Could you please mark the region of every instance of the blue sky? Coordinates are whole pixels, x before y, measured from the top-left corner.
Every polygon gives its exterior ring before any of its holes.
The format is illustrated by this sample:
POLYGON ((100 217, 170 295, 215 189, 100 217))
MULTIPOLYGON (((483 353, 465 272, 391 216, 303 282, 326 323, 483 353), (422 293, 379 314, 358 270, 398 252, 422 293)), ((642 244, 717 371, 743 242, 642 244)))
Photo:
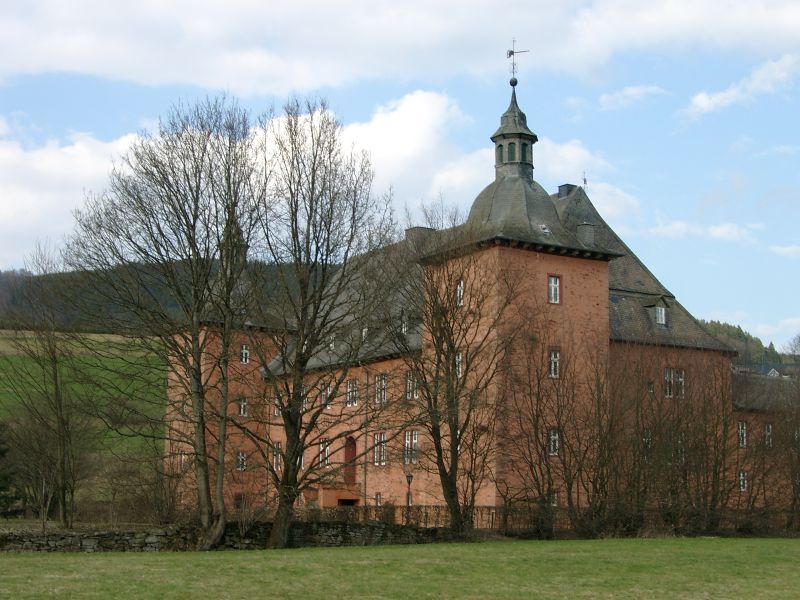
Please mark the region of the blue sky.
POLYGON ((467 211, 474 197, 494 177, 490 136, 509 100, 507 49, 515 37, 520 54, 518 99, 540 141, 534 148, 535 178, 551 192, 561 183, 580 183, 585 171, 589 194, 601 213, 645 263, 696 317, 734 322, 780 347, 800 331, 800 98, 800 2, 791 1, 634 0, 482 2, 358 1, 294 3, 190 0, 125 3, 94 0, 43 0, 0 4, 0 269, 22 267, 37 238, 57 243, 71 229, 71 211, 80 206, 87 191, 102 191, 113 159, 175 103, 227 91, 256 112, 281 104, 290 93, 325 96, 344 124, 347 137, 372 152, 378 192, 392 188, 399 215, 439 196, 467 211))

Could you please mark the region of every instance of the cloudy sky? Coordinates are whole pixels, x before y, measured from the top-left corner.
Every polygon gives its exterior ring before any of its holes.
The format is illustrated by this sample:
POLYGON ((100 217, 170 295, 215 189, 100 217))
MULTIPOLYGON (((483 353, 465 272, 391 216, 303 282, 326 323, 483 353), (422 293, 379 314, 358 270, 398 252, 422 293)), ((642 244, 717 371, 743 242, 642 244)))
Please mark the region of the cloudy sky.
POLYGON ((439 195, 467 211, 477 193, 494 177, 490 136, 509 99, 507 51, 514 37, 520 50, 518 98, 540 140, 534 148, 535 179, 553 192, 559 183, 588 181, 588 193, 605 218, 684 305, 698 317, 730 321, 780 346, 800 330, 800 3, 795 0, 531 0, 502 2, 406 0, 270 2, 250 0, 143 0, 137 3, 100 0, 32 0, 0 3, 0 269, 21 268, 36 239, 58 241, 71 229, 71 210, 81 205, 86 192, 103 190, 113 158, 173 104, 227 91, 256 112, 282 104, 289 94, 324 96, 346 126, 347 136, 372 151, 378 191, 393 188, 399 214, 439 195))

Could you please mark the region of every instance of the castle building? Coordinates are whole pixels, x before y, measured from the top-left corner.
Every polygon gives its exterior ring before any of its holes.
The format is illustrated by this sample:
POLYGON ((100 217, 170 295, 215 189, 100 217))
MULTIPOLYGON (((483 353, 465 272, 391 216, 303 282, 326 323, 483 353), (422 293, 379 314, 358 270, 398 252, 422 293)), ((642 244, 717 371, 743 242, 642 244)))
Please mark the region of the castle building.
MULTIPOLYGON (((791 497, 792 479, 778 467, 767 469, 763 456, 777 443, 779 423, 787 418, 746 398, 733 402, 731 349, 707 332, 605 222, 582 187, 565 183, 551 194, 533 179, 536 137, 516 99, 516 79, 512 79, 511 101, 491 139, 495 149, 495 179, 476 196, 465 224, 438 230, 415 226, 392 251, 413 259, 417 307, 401 291, 388 319, 398 329, 374 344, 365 343, 358 359, 341 372, 334 357, 336 340, 310 364, 310 369, 330 373, 332 384, 309 381, 303 402, 326 408, 318 414, 321 434, 309 437, 298 467, 311 473, 297 504, 314 507, 409 505, 444 507, 452 501, 443 487, 444 475, 451 475, 454 494, 469 506, 544 506, 576 511, 595 504, 634 512, 673 501, 704 517, 722 508, 762 505, 769 494, 791 497)), ((270 501, 276 491, 268 476, 285 468, 280 409, 271 409, 275 394, 250 348, 267 329, 251 328, 237 338, 241 384, 229 416, 243 425, 229 434, 228 490, 231 506, 270 501)), ((373 327, 358 326, 361 339, 370 339, 373 327)), ((279 373, 279 357, 271 356, 270 373, 279 373)))

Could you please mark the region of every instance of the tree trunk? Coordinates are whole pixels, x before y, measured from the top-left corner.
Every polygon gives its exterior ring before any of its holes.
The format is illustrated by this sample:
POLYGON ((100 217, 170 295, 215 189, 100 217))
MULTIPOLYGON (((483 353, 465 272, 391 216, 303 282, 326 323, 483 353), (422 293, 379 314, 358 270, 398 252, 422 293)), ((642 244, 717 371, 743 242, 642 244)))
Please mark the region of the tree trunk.
POLYGON ((443 480, 443 493, 444 497, 450 517, 450 529, 453 535, 457 538, 463 537, 471 530, 472 526, 471 518, 459 501, 455 478, 446 478, 449 480, 443 480))
POLYGON ((198 537, 198 541, 196 547, 197 551, 205 551, 210 550, 217 546, 222 541, 225 531, 227 522, 224 511, 214 516, 213 521, 209 527, 203 529, 201 533, 198 537))
POLYGON ((278 507, 274 519, 273 525, 267 545, 268 548, 285 548, 288 546, 289 536, 294 515, 294 502, 296 498, 286 494, 280 494, 278 507))

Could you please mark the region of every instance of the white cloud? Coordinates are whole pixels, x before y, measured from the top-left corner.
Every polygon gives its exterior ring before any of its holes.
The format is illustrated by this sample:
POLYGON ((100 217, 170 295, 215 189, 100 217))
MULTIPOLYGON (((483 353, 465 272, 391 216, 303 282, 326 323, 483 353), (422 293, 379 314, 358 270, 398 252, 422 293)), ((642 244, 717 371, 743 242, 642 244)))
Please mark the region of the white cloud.
POLYGON ((470 121, 454 101, 445 94, 418 90, 377 108, 369 121, 347 125, 344 130, 345 139, 370 152, 376 176, 375 184, 376 192, 392 188, 398 208, 407 205, 414 208, 424 199, 429 199, 441 193, 447 203, 469 204, 481 185, 488 183, 493 175, 493 154, 489 148, 467 153, 453 141, 452 133, 470 121))
POLYGON ((719 92, 711 93, 704 91, 699 93, 692 97, 685 111, 691 117, 696 118, 708 113, 736 104, 749 102, 758 95, 773 93, 790 82, 800 69, 800 57, 796 54, 787 54, 776 60, 769 60, 757 68, 747 77, 719 92))
POLYGON ((613 228, 616 223, 620 223, 639 213, 640 205, 638 198, 611 184, 603 182, 591 184, 587 192, 598 211, 604 219, 609 221, 613 228))
POLYGON ((526 26, 519 43, 532 52, 519 62, 522 70, 549 69, 594 77, 597 70, 620 53, 694 48, 731 49, 776 56, 797 51, 800 8, 795 0, 651 0, 615 0, 513 1, 499 10, 495 3, 443 0, 439 2, 375 0, 367 6, 358 1, 252 2, 248 0, 175 0, 171 2, 103 2, 99 0, 33 0, 23 3, 0 3, 0 79, 22 74, 58 72, 79 73, 147 84, 187 84, 228 89, 237 94, 267 93, 276 94, 335 86, 370 78, 405 78, 422 75, 433 80, 448 75, 499 75, 507 70, 503 54, 509 38, 508 15, 526 26))
POLYGON ((755 323, 744 328, 760 338, 766 345, 771 341, 775 342, 777 348, 785 350, 790 340, 798 333, 800 333, 800 317, 789 317, 770 323, 755 323))
POLYGON ((672 238, 699 237, 704 237, 715 240, 735 242, 753 243, 757 241, 752 231, 763 229, 763 224, 755 223, 742 226, 729 222, 724 222, 712 225, 703 225, 682 220, 665 221, 659 214, 657 218, 657 225, 646 229, 645 233, 652 236, 672 238))
POLYGON ((756 153, 755 156, 760 156, 783 155, 785 156, 797 154, 799 149, 798 146, 785 144, 779 144, 770 147, 763 151, 756 153))
POLYGON ((554 185, 569 182, 576 183, 581 182, 585 172, 589 177, 610 170, 611 166, 603 157, 592 152, 584 146, 580 140, 573 140, 563 143, 559 143, 547 138, 542 138, 533 148, 533 155, 535 171, 534 178, 545 180, 551 180, 554 185))
POLYGON ((0 139, 0 187, 3 191, 0 197, 0 239, 4 240, 0 248, 0 268, 21 267, 23 256, 30 251, 37 239, 59 239, 71 229, 72 211, 82 203, 86 190, 99 191, 105 186, 113 157, 122 154, 135 137, 131 134, 109 142, 103 142, 85 134, 76 134, 64 142, 51 140, 39 147, 25 148, 16 140, 0 139))
POLYGON ((784 246, 776 245, 769 246, 769 250, 774 253, 790 258, 800 258, 800 245, 788 245, 784 246))
POLYGON ((601 110, 614 110, 624 108, 641 101, 650 96, 667 94, 664 89, 656 85, 640 85, 636 86, 628 86, 617 92, 602 94, 598 100, 601 110))

